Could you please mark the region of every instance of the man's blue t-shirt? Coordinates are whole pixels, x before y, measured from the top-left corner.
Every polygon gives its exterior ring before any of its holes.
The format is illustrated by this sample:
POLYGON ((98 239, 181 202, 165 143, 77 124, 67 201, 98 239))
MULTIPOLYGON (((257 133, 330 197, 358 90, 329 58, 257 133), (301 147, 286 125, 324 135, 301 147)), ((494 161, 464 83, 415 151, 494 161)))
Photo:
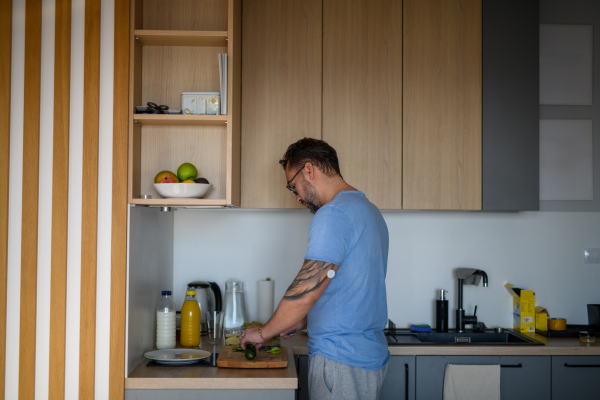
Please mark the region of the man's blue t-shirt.
POLYGON ((323 294, 308 313, 309 355, 319 354, 332 360, 370 370, 381 369, 389 359, 388 347, 383 332, 387 319, 387 307, 385 281, 389 246, 389 237, 386 224, 379 210, 359 191, 342 191, 317 211, 310 225, 308 250, 305 259, 329 262, 340 266, 323 294))

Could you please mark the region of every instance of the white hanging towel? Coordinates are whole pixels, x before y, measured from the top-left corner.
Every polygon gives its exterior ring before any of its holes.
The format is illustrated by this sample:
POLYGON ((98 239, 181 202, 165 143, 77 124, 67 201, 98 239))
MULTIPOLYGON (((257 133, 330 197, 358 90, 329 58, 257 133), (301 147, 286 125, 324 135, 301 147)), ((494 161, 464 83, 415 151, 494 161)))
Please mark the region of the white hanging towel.
POLYGON ((444 380, 443 395, 443 400, 500 400, 500 383, 501 369, 500 365, 470 365, 446 364, 444 380))

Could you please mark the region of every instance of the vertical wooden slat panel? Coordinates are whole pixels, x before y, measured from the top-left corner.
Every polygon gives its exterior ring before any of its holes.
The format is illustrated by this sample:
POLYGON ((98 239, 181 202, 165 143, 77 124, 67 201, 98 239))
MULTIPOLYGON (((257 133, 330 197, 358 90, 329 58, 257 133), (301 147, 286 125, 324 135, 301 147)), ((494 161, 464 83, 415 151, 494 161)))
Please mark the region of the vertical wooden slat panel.
POLYGON ((84 178, 82 184, 82 225, 81 270, 80 325, 79 398, 84 399, 92 399, 94 395, 95 365, 96 297, 97 239, 98 166, 99 124, 100 36, 100 0, 86 0, 85 7, 84 94, 83 155, 83 164, 84 178))
POLYGON ((52 238, 51 273, 50 339, 49 372, 49 398, 53 400, 64 400, 65 356, 66 302, 67 256, 69 150, 70 92, 71 38, 71 0, 56 0, 55 27, 54 133, 53 140, 52 238))
MULTIPOLYGON (((21 278, 19 364, 19 399, 34 399, 35 367, 36 300, 37 274, 38 216, 38 199, 39 183, 37 179, 30 179, 23 185, 22 202, 21 266, 21 278)), ((40 112, 41 52, 41 25, 42 7, 41 0, 27 0, 26 4, 25 27, 25 60, 24 83, 24 110, 25 108, 23 131, 23 166, 24 176, 31 174, 37 176, 39 169, 39 134, 40 112)))
POLYGON ((11 55, 12 33, 12 2, 8 0, 0 13, 0 37, 4 38, 0 42, 0 176, 4 177, 0 182, 0 400, 4 400, 5 390, 5 368, 6 322, 7 263, 8 249, 8 200, 10 137, 10 109, 11 87, 11 55))
POLYGON ((124 392, 125 326, 127 243, 127 217, 128 127, 129 93, 123 88, 129 88, 129 23, 130 8, 128 0, 115 0, 115 23, 114 68, 113 139, 113 193, 112 198, 111 291, 110 349, 109 396, 110 400, 123 399, 124 392))

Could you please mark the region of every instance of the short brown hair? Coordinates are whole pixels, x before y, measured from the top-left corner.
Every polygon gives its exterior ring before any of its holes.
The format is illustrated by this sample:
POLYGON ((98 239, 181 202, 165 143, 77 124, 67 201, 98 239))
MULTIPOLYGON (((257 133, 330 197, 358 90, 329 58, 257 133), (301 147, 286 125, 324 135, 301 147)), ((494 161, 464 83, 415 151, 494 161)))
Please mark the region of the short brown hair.
POLYGON ((336 174, 341 176, 336 150, 323 140, 314 139, 305 137, 290 145, 287 149, 283 157, 279 162, 285 171, 287 165, 291 168, 299 167, 307 162, 311 163, 317 167, 328 176, 332 176, 336 174))

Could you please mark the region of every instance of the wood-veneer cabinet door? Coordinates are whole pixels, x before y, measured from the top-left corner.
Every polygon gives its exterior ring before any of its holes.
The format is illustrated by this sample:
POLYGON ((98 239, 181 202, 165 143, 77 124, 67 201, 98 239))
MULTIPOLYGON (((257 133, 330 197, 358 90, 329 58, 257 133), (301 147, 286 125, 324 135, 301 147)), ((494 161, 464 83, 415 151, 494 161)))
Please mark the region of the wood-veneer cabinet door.
POLYGON ((395 0, 323 0, 323 138, 337 150, 342 174, 347 182, 365 193, 370 200, 381 209, 402 209, 402 2, 395 0))
POLYGON ((243 208, 302 208, 291 193, 285 189, 286 182, 284 173, 278 162, 290 144, 304 137, 321 138, 322 60, 322 0, 253 0, 243 2, 242 79, 242 137, 241 188, 243 208))
POLYGON ((482 193, 482 84, 482 9, 481 0, 440 1, 436 0, 404 0, 403 55, 403 209, 480 210, 482 193))

